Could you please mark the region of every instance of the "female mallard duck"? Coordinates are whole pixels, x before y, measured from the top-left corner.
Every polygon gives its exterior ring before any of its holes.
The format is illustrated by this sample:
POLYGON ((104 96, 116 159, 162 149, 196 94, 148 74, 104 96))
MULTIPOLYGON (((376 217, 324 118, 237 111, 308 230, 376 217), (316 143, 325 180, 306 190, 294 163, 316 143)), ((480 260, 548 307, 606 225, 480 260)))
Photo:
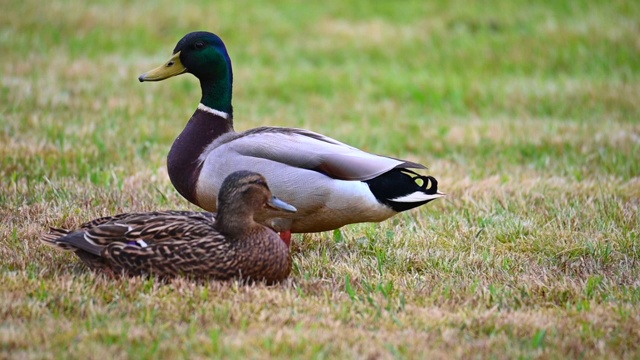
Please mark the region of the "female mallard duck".
POLYGON ((256 222, 253 217, 268 207, 279 211, 296 212, 295 208, 272 196, 264 177, 254 172, 240 171, 231 174, 223 182, 220 190, 218 212, 214 221, 211 213, 176 211, 122 214, 111 217, 97 219, 82 225, 78 231, 55 229, 41 238, 43 242, 61 249, 74 251, 90 268, 116 275, 125 272, 132 275, 153 274, 163 277, 172 277, 183 275, 222 280, 238 277, 269 282, 276 282, 286 278, 290 272, 292 263, 288 247, 274 231, 256 222))
POLYGON ((201 102, 184 129, 173 144, 167 159, 168 173, 173 184, 180 194, 193 203, 209 211, 216 211, 216 195, 225 177, 238 169, 249 168, 263 174, 270 183, 274 193, 299 210, 294 214, 271 215, 265 223, 278 231, 315 232, 335 229, 350 223, 382 221, 398 213, 427 203, 445 195, 437 190, 437 182, 433 177, 420 175, 408 169, 427 169, 421 164, 370 154, 320 134, 301 129, 274 127, 261 127, 238 133, 233 129, 232 98, 232 70, 231 61, 223 42, 217 35, 207 32, 194 32, 188 34, 178 42, 169 61, 161 66, 140 76, 139 81, 158 81, 189 72, 199 79, 202 92, 201 102))

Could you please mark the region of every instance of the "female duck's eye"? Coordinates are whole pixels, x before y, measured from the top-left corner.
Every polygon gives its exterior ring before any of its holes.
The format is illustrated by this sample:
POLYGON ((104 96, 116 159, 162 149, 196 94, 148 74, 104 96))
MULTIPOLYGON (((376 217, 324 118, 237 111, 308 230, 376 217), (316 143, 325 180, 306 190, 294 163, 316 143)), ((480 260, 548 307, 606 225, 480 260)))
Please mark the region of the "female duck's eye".
POLYGON ((204 43, 202 42, 196 42, 194 45, 195 49, 199 50, 203 48, 204 48, 204 43))
POLYGON ((254 183, 261 186, 266 187, 267 187, 267 185, 265 181, 261 180, 256 180, 254 183))

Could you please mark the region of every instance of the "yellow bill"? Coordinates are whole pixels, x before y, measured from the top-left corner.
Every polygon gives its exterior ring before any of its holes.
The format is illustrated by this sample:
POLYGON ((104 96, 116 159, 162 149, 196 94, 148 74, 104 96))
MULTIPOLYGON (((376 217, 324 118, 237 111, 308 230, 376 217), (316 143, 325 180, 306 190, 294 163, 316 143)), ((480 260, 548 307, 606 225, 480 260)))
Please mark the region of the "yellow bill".
POLYGON ((139 82, 150 81, 158 81, 166 79, 173 76, 179 75, 187 71, 187 70, 181 62, 180 59, 180 52, 177 52, 164 64, 139 76, 139 82))

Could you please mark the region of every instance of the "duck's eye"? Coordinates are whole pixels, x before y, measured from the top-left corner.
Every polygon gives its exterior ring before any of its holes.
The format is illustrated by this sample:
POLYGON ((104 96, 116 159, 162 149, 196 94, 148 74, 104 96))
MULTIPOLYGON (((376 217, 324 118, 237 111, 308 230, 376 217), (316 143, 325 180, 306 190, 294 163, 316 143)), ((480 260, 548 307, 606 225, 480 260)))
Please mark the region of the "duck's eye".
POLYGON ((256 180, 254 183, 257 185, 264 187, 267 187, 267 183, 263 180, 256 180))
POLYGON ((198 50, 202 49, 203 47, 204 49, 204 43, 200 41, 194 44, 194 48, 198 50))

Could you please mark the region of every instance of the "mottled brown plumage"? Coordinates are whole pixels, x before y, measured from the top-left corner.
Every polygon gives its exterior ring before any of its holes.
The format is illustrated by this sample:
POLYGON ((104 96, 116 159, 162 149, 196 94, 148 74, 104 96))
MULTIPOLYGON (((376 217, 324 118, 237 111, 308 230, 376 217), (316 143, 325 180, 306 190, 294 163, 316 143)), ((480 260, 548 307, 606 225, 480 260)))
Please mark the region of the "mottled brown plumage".
POLYGON ((259 174, 247 171, 238 171, 226 177, 219 195, 219 210, 215 220, 212 213, 183 211, 170 211, 139 213, 130 213, 95 219, 82 225, 76 230, 53 229, 41 238, 44 243, 65 250, 74 251, 79 258, 92 269, 115 275, 126 273, 131 275, 154 274, 163 277, 188 276, 223 280, 238 278, 275 282, 285 279, 291 271, 291 259, 288 247, 274 231, 256 222, 253 218, 268 208, 292 212, 296 209, 272 196, 264 178, 259 174))

